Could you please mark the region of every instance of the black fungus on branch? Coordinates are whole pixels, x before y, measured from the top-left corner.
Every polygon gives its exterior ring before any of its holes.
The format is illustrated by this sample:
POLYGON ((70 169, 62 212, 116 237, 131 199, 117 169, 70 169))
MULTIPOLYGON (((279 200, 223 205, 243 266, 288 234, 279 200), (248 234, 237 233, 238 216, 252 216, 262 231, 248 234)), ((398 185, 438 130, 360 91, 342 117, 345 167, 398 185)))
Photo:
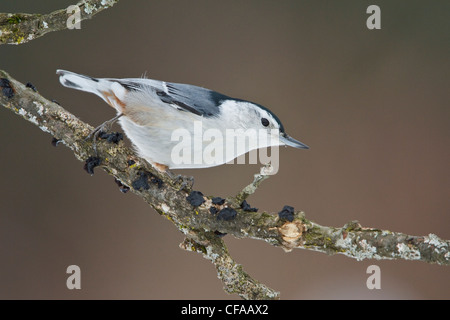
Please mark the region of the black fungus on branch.
POLYGON ((226 207, 228 208, 222 208, 224 209, 220 210, 217 216, 217 220, 231 221, 232 220, 237 216, 237 212, 234 209, 230 208, 226 207))
POLYGON ((85 161, 84 170, 90 174, 91 175, 95 174, 94 173, 94 168, 100 165, 101 163, 101 159, 97 157, 93 157, 91 156, 85 161))
POLYGON ((60 142, 61 144, 61 140, 57 139, 58 138, 53 137, 51 142, 52 146, 57 147, 60 142))
POLYGON ((35 92, 37 92, 37 88, 30 82, 27 82, 26 85, 26 87, 31 89, 35 92))
POLYGON ((212 203, 212 204, 217 205, 223 205, 225 203, 225 199, 224 199, 220 197, 214 197, 211 199, 212 203))
POLYGON ((294 208, 291 206, 285 205, 282 210, 278 213, 279 218, 282 219, 289 220, 287 221, 292 222, 294 219, 294 208))
POLYGON ((136 180, 132 182, 132 185, 133 189, 138 190, 138 191, 142 189, 144 190, 148 190, 150 187, 149 183, 148 185, 148 180, 149 178, 146 172, 140 171, 138 175, 140 176, 136 179, 136 180))
POLYGON ((225 236, 226 235, 228 234, 226 233, 222 233, 216 230, 215 232, 214 230, 214 234, 218 236, 220 238, 225 236))
POLYGON ((126 193, 131 189, 128 186, 124 185, 121 181, 116 178, 114 178, 115 183, 118 185, 119 189, 122 193, 126 193))
POLYGON ((204 203, 205 201, 205 200, 202 193, 198 191, 192 191, 186 198, 186 199, 192 206, 197 207, 204 203))
POLYGON ((155 176, 152 175, 150 179, 150 180, 152 183, 157 185, 158 189, 162 187, 163 183, 163 181, 159 178, 155 176))
POLYGON ((122 139, 123 141, 123 134, 119 132, 113 132, 109 133, 101 131, 99 132, 98 138, 107 140, 107 142, 112 143, 118 144, 122 139))
POLYGON ((248 204, 246 200, 245 200, 241 203, 241 207, 244 211, 251 212, 257 212, 258 210, 258 208, 253 208, 248 204))
POLYGON ((5 78, 0 78, 0 86, 2 89, 2 94, 9 99, 13 98, 15 91, 11 84, 9 80, 5 78))

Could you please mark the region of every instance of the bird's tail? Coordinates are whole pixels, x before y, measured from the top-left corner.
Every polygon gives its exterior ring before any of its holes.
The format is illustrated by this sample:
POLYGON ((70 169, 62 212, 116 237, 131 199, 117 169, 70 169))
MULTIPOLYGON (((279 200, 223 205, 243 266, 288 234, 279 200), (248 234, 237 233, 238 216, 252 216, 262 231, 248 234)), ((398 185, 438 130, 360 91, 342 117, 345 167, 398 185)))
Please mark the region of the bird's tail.
POLYGON ((119 112, 123 112, 125 105, 124 101, 127 89, 118 82, 113 79, 98 79, 64 70, 57 70, 56 72, 59 77, 60 83, 64 86, 70 88, 92 93, 100 97, 119 112))

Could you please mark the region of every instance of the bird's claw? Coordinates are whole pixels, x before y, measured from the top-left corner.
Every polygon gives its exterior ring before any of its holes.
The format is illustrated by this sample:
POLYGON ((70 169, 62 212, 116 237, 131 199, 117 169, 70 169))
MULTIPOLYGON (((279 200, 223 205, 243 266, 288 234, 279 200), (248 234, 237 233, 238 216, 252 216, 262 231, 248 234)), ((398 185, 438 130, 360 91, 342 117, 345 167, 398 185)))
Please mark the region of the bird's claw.
POLYGON ((171 179, 176 183, 180 183, 179 191, 185 190, 188 191, 192 190, 192 188, 194 184, 194 178, 191 176, 185 176, 180 174, 176 175, 172 172, 170 170, 166 170, 166 172, 171 179))
POLYGON ((97 149, 96 142, 101 132, 108 132, 110 128, 123 114, 119 114, 113 118, 107 121, 106 121, 94 129, 85 139, 85 141, 90 140, 94 141, 93 142, 93 148, 96 154, 97 154, 97 149))

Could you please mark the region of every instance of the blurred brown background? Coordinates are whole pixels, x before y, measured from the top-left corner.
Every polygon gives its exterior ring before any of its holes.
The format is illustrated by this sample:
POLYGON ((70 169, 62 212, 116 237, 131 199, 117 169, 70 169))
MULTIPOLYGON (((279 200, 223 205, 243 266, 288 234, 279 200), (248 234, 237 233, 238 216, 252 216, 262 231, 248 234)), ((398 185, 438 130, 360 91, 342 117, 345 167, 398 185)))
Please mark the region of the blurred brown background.
MULTIPOLYGON (((0 67, 22 82, 32 82, 43 96, 57 101, 84 121, 97 125, 115 115, 105 103, 93 95, 63 88, 56 79, 55 70, 61 68, 98 77, 138 77, 146 71, 149 78, 199 85, 265 105, 281 118, 290 135, 311 146, 309 151, 282 148, 280 171, 263 184, 259 191, 249 199, 250 205, 276 213, 286 204, 305 211, 308 218, 325 225, 341 226, 351 220, 359 220, 362 225, 419 235, 434 233, 445 239, 450 239, 450 89, 450 2, 446 1, 250 1, 153 1, 124 1, 81 24, 81 29, 52 33, 24 45, 0 47, 0 67), (366 9, 371 3, 381 6, 382 30, 368 30, 366 9)), ((224 292, 212 264, 197 254, 182 251, 177 246, 184 239, 180 232, 133 194, 121 194, 111 177, 99 169, 91 178, 66 147, 51 147, 51 137, 3 108, 0 112, 1 157, 0 210, 0 299, 236 299, 224 292), (72 264, 80 265, 82 290, 66 289, 66 267, 72 264)), ((450 299, 450 273, 448 267, 408 261, 361 261, 303 250, 286 253, 261 241, 235 239, 227 235, 226 241, 233 256, 255 278, 281 292, 282 299, 450 299), (366 269, 371 263, 381 267, 381 290, 368 290, 366 269)), ((214 168, 178 172, 195 176, 195 189, 207 194, 225 197, 241 190, 258 170, 256 165, 225 165, 214 168)), ((74 4, 74 0, 33 1, 0 1, 0 12, 48 12, 74 4)))

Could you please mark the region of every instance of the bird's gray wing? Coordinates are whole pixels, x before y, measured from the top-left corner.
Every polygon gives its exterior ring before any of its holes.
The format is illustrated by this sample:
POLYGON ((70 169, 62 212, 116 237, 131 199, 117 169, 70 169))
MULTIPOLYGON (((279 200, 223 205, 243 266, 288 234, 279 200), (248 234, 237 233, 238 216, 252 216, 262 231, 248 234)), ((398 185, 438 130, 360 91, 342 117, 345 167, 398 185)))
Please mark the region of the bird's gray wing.
POLYGON ((219 106, 223 100, 232 99, 224 95, 205 88, 192 85, 184 84, 170 83, 166 82, 164 85, 164 90, 157 90, 157 94, 162 101, 169 104, 176 105, 179 110, 190 112, 200 116, 209 117, 213 117, 218 115, 220 111, 219 106))
POLYGON ((130 91, 139 91, 146 87, 154 91, 161 101, 175 107, 179 110, 193 113, 200 116, 207 117, 213 117, 218 115, 220 111, 219 107, 223 100, 233 99, 227 96, 208 89, 192 85, 166 82, 143 78, 145 79, 109 79, 118 82, 130 91))

